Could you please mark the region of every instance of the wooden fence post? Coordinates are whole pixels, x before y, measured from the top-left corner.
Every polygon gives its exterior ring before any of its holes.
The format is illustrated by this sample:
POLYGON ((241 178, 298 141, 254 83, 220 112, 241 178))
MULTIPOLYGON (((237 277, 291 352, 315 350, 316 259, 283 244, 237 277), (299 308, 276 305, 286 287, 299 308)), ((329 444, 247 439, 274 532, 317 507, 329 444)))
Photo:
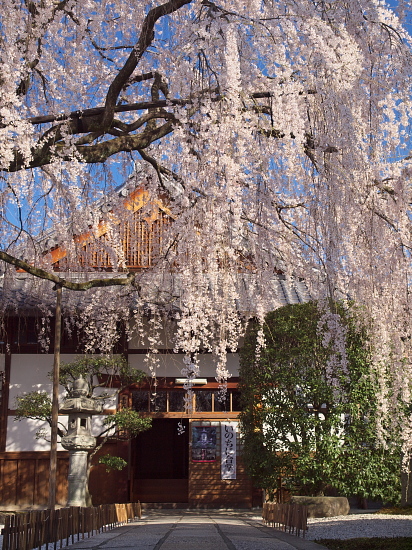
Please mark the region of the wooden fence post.
POLYGON ((55 510, 51 509, 10 515, 5 516, 5 521, 2 550, 30 550, 44 546, 49 550, 49 545, 57 550, 58 543, 66 542, 66 547, 70 541, 74 544, 76 534, 78 542, 87 533, 89 537, 102 531, 110 530, 119 525, 126 524, 137 517, 141 520, 142 514, 141 504, 139 500, 137 503, 102 505, 98 507, 88 508, 73 507, 55 510))

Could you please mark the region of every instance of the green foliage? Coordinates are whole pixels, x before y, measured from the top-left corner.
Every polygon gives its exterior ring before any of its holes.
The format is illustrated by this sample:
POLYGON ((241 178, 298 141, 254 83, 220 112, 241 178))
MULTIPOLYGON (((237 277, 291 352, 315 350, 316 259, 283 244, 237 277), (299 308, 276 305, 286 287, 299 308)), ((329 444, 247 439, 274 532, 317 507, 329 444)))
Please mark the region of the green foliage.
POLYGON ((24 418, 46 421, 50 423, 51 419, 52 402, 47 392, 42 391, 38 392, 33 391, 23 395, 16 397, 16 405, 15 420, 21 421, 24 418))
POLYGON ((127 466, 127 462, 123 459, 121 457, 115 456, 108 454, 105 455, 99 458, 99 462, 100 464, 104 464, 106 467, 106 472, 110 472, 112 470, 116 470, 120 471, 121 470, 125 467, 127 466))
MULTIPOLYGON (((81 376, 89 382, 90 391, 89 396, 91 397, 95 388, 101 386, 113 386, 118 393, 123 387, 141 382, 147 375, 142 371, 131 367, 123 356, 79 356, 73 362, 62 365, 60 369, 60 383, 69 393, 74 381, 81 376)), ((116 429, 116 434, 122 437, 134 437, 139 433, 151 427, 151 418, 141 418, 139 413, 130 409, 124 409, 107 417, 104 423, 105 427, 102 436, 116 429)), ((20 420, 24 418, 28 418, 45 421, 51 424, 51 400, 47 392, 31 392, 16 398, 16 411, 15 420, 20 420)), ((58 430, 60 436, 64 435, 64 427, 60 426, 58 430)), ((99 399, 104 398, 105 394, 99 395, 99 399)))
MULTIPOLYGON (((16 397, 16 410, 14 420, 16 421, 20 421, 25 418, 47 422, 51 427, 52 407, 52 402, 48 393, 43 391, 39 392, 33 391, 26 394, 16 397)), ((48 435, 47 430, 41 429, 36 432, 36 439, 47 439, 48 435)), ((63 436, 65 432, 65 427, 59 423, 57 430, 59 437, 63 436)))
POLYGON ((127 433, 127 437, 135 437, 140 433, 150 428, 152 423, 152 419, 147 417, 141 417, 140 414, 132 409, 125 408, 112 415, 107 416, 104 423, 108 430, 116 427, 117 431, 121 433, 127 433))
MULTIPOLYGON (((60 368, 60 373, 59 382, 68 392, 74 380, 81 376, 88 381, 91 395, 96 387, 113 385, 118 389, 134 384, 140 383, 147 375, 142 371, 134 368, 129 365, 125 357, 121 355, 105 356, 84 355, 76 358, 72 363, 62 364, 60 368)), ((51 377, 53 373, 48 373, 51 377)))
POLYGON ((341 494, 397 502, 400 497, 400 448, 389 440, 386 449, 376 446, 377 402, 375 388, 376 381, 370 367, 370 348, 367 332, 359 312, 353 305, 331 304, 333 310, 332 321, 336 330, 332 339, 325 338, 326 322, 316 302, 286 306, 268 314, 263 327, 266 344, 256 359, 257 342, 259 328, 256 324, 249 327, 241 353, 241 386, 243 409, 241 419, 244 436, 244 457, 249 471, 259 486, 272 493, 280 476, 288 488, 301 494, 320 495, 331 486, 341 494), (346 347, 336 345, 340 336, 346 347))

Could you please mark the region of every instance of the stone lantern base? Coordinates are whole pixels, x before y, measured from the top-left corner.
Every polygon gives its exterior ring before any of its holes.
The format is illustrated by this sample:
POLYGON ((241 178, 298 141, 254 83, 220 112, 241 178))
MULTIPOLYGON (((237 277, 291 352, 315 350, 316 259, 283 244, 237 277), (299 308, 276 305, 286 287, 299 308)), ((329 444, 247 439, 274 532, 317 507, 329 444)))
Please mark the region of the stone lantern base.
POLYGON ((88 506, 87 499, 88 492, 87 485, 88 451, 80 450, 69 451, 69 463, 68 486, 68 499, 67 506, 73 506, 84 507, 88 506))

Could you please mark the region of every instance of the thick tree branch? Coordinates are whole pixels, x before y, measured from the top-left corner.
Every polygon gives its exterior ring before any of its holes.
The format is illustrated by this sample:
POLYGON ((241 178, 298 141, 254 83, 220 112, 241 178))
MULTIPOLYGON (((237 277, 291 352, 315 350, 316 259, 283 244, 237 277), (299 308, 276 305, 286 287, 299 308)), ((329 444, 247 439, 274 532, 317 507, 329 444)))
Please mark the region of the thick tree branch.
POLYGON ((169 2, 151 9, 145 17, 139 39, 124 65, 120 70, 109 87, 106 97, 104 112, 101 122, 101 127, 105 131, 110 128, 119 94, 127 83, 143 55, 154 39, 154 27, 157 21, 162 17, 178 10, 185 5, 191 3, 192 0, 170 0, 169 2))
MULTIPOLYGON (((73 153, 64 154, 65 143, 61 141, 63 133, 76 134, 89 134, 75 143, 80 160, 86 163, 101 163, 111 156, 122 151, 127 152, 144 149, 154 141, 173 131, 172 124, 178 123, 173 113, 165 110, 166 107, 192 105, 207 94, 213 102, 219 102, 225 97, 217 93, 217 88, 204 89, 190 98, 159 100, 159 89, 167 96, 168 92, 167 85, 158 73, 147 73, 144 77, 152 76, 155 80, 152 90, 152 101, 140 102, 127 105, 118 105, 114 107, 113 113, 118 113, 146 110, 150 112, 141 116, 135 121, 128 124, 112 118, 110 128, 105 130, 100 119, 104 113, 105 107, 92 108, 81 111, 75 111, 68 114, 39 116, 28 119, 31 124, 58 123, 46 131, 39 139, 39 146, 32 149, 32 159, 28 164, 20 153, 16 149, 14 161, 3 171, 14 172, 27 168, 35 168, 49 164, 57 157, 68 161, 72 160, 73 153), (149 122, 155 118, 171 121, 159 127, 149 122), (146 124, 146 130, 138 135, 129 135, 146 124), (116 139, 109 139, 96 143, 99 138, 111 135, 116 139)), ((264 136, 280 139, 285 137, 285 132, 274 128, 270 130, 259 130, 264 136)), ((273 92, 256 92, 249 95, 252 100, 275 97, 273 92)), ((311 146, 309 139, 305 147, 305 152, 311 160, 315 164, 311 146)), ((260 108, 262 113, 269 114, 269 106, 258 106, 254 105, 253 109, 260 108)), ((294 136, 291 132, 290 136, 293 140, 294 136)))
MULTIPOLYGON (((216 94, 212 99, 213 103, 222 100, 224 96, 217 94, 217 88, 210 88, 188 98, 176 99, 168 99, 153 101, 148 101, 122 105, 116 105, 114 108, 114 113, 128 112, 145 110, 155 108, 162 108, 174 106, 183 106, 193 104, 195 99, 203 96, 206 94, 216 94)), ((88 117, 97 117, 103 114, 105 107, 97 107, 88 109, 74 111, 67 114, 65 113, 57 115, 44 115, 28 118, 27 121, 32 124, 41 124, 74 119, 84 119, 88 117)), ((250 99, 257 99, 272 98, 276 95, 271 92, 258 92, 250 95, 250 99)), ((267 106, 262 106, 262 112, 266 112, 267 106)))
POLYGON ((127 286, 132 284, 135 279, 135 273, 128 273, 126 277, 122 278, 116 277, 95 279, 80 283, 69 281, 45 270, 41 268, 30 265, 28 262, 21 260, 3 251, 0 251, 0 259, 11 265, 28 273, 35 277, 50 281, 57 285, 70 290, 79 291, 85 291, 91 288, 114 286, 127 286))
POLYGON ((139 149, 144 149, 157 140, 167 135, 172 132, 174 126, 172 122, 167 123, 149 132, 144 132, 141 134, 131 136, 129 135, 116 137, 115 139, 105 141, 101 143, 89 146, 79 146, 77 149, 83 161, 87 163, 101 163, 111 156, 119 152, 127 152, 136 151, 139 149))
POLYGON ((162 175, 164 175, 171 178, 181 186, 182 190, 186 188, 183 179, 179 175, 163 166, 157 162, 158 161, 148 154, 142 149, 138 149, 139 153, 144 160, 153 166, 157 173, 159 178, 160 184, 168 191, 169 191, 163 182, 162 175))
MULTIPOLYGON (((173 131, 174 124, 170 121, 156 128, 152 131, 145 131, 137 135, 126 135, 117 137, 91 145, 87 145, 81 144, 75 147, 78 153, 78 161, 88 163, 100 163, 104 162, 111 156, 120 152, 130 152, 146 148, 153 142, 167 135, 173 131)), ((6 171, 11 172, 15 172, 25 168, 34 168, 44 166, 51 163, 54 159, 59 158, 66 161, 73 161, 73 151, 65 154, 64 150, 65 144, 58 144, 52 151, 48 144, 32 151, 32 160, 27 164, 20 152, 16 152, 14 160, 6 171)), ((97 133, 91 136, 94 140, 101 135, 97 133)))
MULTIPOLYGON (((212 89, 203 92, 197 96, 181 99, 169 99, 154 101, 139 102, 137 103, 121 105, 117 105, 113 111, 116 113, 139 111, 156 108, 162 108, 174 106, 184 106, 186 105, 193 104, 195 98, 205 95, 205 93, 212 93, 216 91, 212 89)), ((75 120, 82 119, 82 123, 84 124, 84 119, 91 117, 95 117, 96 121, 104 111, 104 107, 96 107, 96 108, 74 111, 68 114, 52 115, 46 115, 28 118, 27 121, 32 124, 41 124, 53 122, 59 122, 66 121, 71 119, 75 120)), ((217 96, 212 99, 212 101, 218 101, 222 99, 222 96, 217 96)))

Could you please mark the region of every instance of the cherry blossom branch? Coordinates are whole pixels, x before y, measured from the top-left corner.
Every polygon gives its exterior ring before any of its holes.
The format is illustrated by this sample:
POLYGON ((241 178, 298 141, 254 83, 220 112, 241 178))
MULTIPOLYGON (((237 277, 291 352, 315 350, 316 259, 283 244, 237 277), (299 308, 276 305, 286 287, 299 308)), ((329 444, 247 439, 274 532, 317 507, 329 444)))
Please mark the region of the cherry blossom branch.
MULTIPOLYGON (((197 98, 197 100, 207 94, 211 95, 211 101, 216 102, 220 101, 226 97, 218 93, 217 88, 208 88, 187 98, 170 98, 162 100, 146 101, 114 106, 114 113, 120 113, 137 111, 141 111, 154 108, 163 108, 175 106, 184 106, 193 104, 197 98)), ((34 125, 55 122, 66 121, 72 119, 84 119, 88 117, 97 117, 103 114, 105 107, 96 107, 87 109, 73 111, 69 113, 42 115, 28 118, 27 121, 34 125)), ((250 94, 250 99, 267 99, 277 97, 277 94, 270 92, 257 92, 250 94)), ((148 73, 135 78, 135 82, 139 82, 154 77, 154 75, 149 77, 153 73, 148 73)), ((306 92, 298 92, 299 95, 304 93, 311 94, 317 93, 311 89, 306 92)), ((261 106, 262 112, 269 113, 267 106, 261 106)))
MULTIPOLYGON (((141 111, 153 108, 158 108, 176 106, 182 106, 193 103, 194 97, 182 99, 172 99, 153 101, 148 101, 122 105, 115 105, 113 112, 118 113, 137 111, 141 111)), ((105 107, 96 107, 94 108, 74 111, 68 114, 64 113, 57 115, 45 115, 33 117, 27 119, 30 124, 41 124, 60 121, 66 121, 72 119, 83 119, 89 117, 97 117, 104 113, 105 107)))
MULTIPOLYGON (((36 50, 37 54, 36 58, 26 64, 28 71, 24 78, 22 79, 17 87, 17 95, 22 96, 27 94, 30 83, 30 75, 36 68, 40 61, 42 53, 43 41, 44 36, 47 32, 48 26, 54 18, 57 13, 64 10, 69 0, 63 0, 56 2, 51 12, 50 16, 43 20, 42 14, 35 2, 26 0, 24 2, 32 19, 30 25, 33 30, 37 27, 36 17, 40 20, 39 28, 41 29, 41 34, 37 39, 37 46, 36 50)), ((30 50, 29 45, 31 41, 27 40, 25 55, 25 57, 30 50)))

